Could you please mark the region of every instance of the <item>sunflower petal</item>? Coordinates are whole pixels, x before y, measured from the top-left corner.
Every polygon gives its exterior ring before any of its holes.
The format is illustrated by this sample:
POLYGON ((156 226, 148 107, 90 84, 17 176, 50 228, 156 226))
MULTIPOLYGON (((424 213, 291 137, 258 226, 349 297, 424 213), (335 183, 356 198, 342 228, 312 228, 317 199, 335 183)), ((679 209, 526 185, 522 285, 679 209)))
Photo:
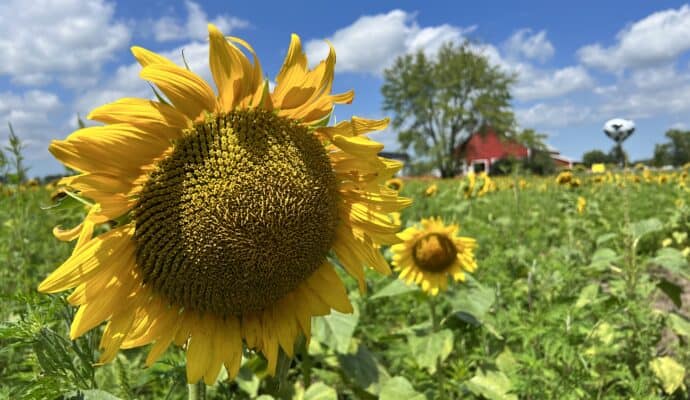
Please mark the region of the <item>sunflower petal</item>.
POLYGON ((202 117, 204 112, 210 113, 215 111, 215 95, 212 90, 204 80, 194 73, 174 65, 164 64, 150 64, 142 69, 140 73, 141 78, 153 82, 163 92, 173 105, 189 119, 195 121, 202 117))

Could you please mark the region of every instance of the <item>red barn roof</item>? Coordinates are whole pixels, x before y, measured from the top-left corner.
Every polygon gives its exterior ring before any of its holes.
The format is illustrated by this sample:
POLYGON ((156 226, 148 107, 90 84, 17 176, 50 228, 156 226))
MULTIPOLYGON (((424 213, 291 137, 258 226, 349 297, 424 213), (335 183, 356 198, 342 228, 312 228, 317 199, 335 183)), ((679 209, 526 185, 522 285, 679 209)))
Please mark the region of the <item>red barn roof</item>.
POLYGON ((475 160, 483 159, 488 160, 499 159, 511 156, 518 158, 523 158, 528 156, 529 152, 528 148, 516 142, 500 138, 493 129, 488 128, 484 135, 477 133, 473 134, 465 145, 465 151, 464 158, 466 162, 471 164, 475 160))
MULTIPOLYGON (((465 173, 471 169, 476 171, 478 166, 481 170, 488 171, 493 163, 498 160, 508 157, 513 157, 517 159, 522 159, 530 156, 530 150, 525 146, 510 139, 501 138, 492 128, 488 127, 483 135, 475 132, 463 146, 464 152, 462 156, 466 165, 463 168, 465 173)), ((565 167, 572 167, 572 161, 568 158, 560 155, 558 151, 550 148, 549 153, 551 157, 558 166, 565 167)))

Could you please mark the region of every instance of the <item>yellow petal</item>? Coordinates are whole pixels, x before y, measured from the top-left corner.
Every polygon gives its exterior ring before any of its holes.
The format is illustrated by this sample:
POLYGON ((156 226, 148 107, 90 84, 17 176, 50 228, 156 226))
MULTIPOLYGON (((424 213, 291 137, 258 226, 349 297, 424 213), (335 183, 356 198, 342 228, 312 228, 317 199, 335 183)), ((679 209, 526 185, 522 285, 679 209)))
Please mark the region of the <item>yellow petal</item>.
POLYGON ((192 324, 192 333, 188 343, 186 354, 186 362, 187 382, 193 384, 199 381, 209 367, 211 359, 210 355, 213 354, 212 331, 210 324, 210 318, 204 317, 196 317, 192 324))
POLYGON ((102 335, 99 347, 102 352, 99 358, 99 363, 107 363, 113 360, 117 353, 123 340, 133 323, 135 313, 130 311, 125 312, 113 317, 106 326, 102 335))
POLYGON ((246 56, 229 41, 212 23, 208 25, 210 43, 209 62, 210 68, 219 93, 221 110, 228 113, 239 105, 246 106, 245 100, 256 95, 261 96, 263 92, 263 77, 258 59, 252 48, 245 42, 237 38, 230 39, 240 44, 248 49, 254 55, 254 67, 250 63, 246 56))
POLYGON ((308 278, 306 282, 308 287, 332 308, 343 313, 352 313, 353 309, 348 297, 347 292, 341 280, 337 275, 332 265, 328 262, 326 262, 308 278))
POLYGON ((71 288, 103 271, 115 271, 130 267, 131 259, 128 255, 133 254, 134 245, 131 240, 132 228, 129 224, 105 233, 89 241, 53 272, 39 285, 38 290, 47 293, 54 293, 71 288))
POLYGON ((172 61, 158 54, 138 46, 134 46, 130 48, 134 56, 143 68, 144 67, 154 64, 164 64, 175 65, 172 61))
POLYGON ((183 114, 170 105, 149 100, 136 98, 124 98, 116 101, 99 107, 90 112, 87 118, 108 124, 123 123, 128 123, 156 134, 159 134, 169 140, 179 138, 182 134, 182 130, 190 127, 190 120, 183 114))
POLYGON ((364 136, 358 136, 348 137, 340 135, 335 135, 333 138, 333 143, 344 151, 357 156, 364 157, 369 157, 377 155, 384 147, 384 145, 378 142, 371 140, 364 136))
POLYGON ((164 64, 152 64, 143 68, 140 74, 141 78, 153 82, 163 92, 173 105, 189 119, 195 121, 203 116, 203 112, 214 112, 216 103, 213 91, 204 80, 194 73, 174 65, 164 64))
POLYGON ((170 147, 170 142, 128 124, 115 124, 111 125, 85 128, 73 133, 64 140, 52 142, 49 149, 52 154, 66 165, 81 172, 89 172, 100 173, 131 181, 140 176, 142 167, 149 164, 153 159, 161 154, 170 147))

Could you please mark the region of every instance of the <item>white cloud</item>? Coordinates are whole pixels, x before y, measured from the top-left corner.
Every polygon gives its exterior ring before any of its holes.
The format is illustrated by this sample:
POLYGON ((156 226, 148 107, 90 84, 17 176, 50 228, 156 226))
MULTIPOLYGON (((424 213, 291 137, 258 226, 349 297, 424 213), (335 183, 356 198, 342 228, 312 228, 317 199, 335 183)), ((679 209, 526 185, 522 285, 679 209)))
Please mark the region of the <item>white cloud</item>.
POLYGON ((153 28, 154 36, 157 41, 185 40, 202 40, 206 38, 208 34, 207 25, 210 22, 217 26, 224 34, 228 34, 235 29, 249 26, 249 22, 236 17, 225 15, 221 15, 210 21, 199 4, 191 1, 185 1, 185 5, 187 12, 187 20, 184 22, 170 16, 166 16, 154 22, 153 28))
POLYGON ((515 110, 517 120, 520 126, 529 127, 538 129, 567 127, 597 120, 597 117, 590 107, 571 104, 557 104, 559 105, 539 103, 528 108, 520 109, 515 110))
POLYGON ((540 62, 544 62, 552 57, 555 51, 553 46, 550 41, 546 38, 546 32, 543 30, 533 35, 531 29, 519 29, 504 43, 507 53, 513 56, 520 57, 531 60, 536 60, 540 62))
POLYGON ((4 145, 7 140, 9 132, 8 123, 11 123, 15 133, 21 140, 25 147, 23 154, 27 165, 32 165, 41 160, 46 160, 50 158, 47 148, 48 141, 58 132, 60 132, 65 128, 58 122, 64 107, 57 95, 50 92, 39 90, 30 90, 20 94, 11 92, 0 93, 0 140, 4 145))
MULTIPOLYGON (((464 34, 475 29, 474 27, 464 29, 446 24, 421 28, 415 20, 415 15, 401 10, 396 9, 386 14, 382 14, 362 16, 349 26, 338 30, 328 39, 335 46, 337 57, 337 70, 341 72, 365 72, 378 75, 400 55, 422 49, 429 55, 435 54, 442 44, 450 41, 458 43, 462 41, 464 34)), ((305 44, 306 53, 312 65, 325 58, 328 52, 328 45, 322 40, 310 40, 305 44)))
POLYGON ((618 91, 610 96, 608 101, 601 106, 601 111, 608 115, 617 117, 622 116, 626 118, 647 118, 656 117, 662 115, 676 115, 690 113, 690 77, 686 77, 682 80, 678 80, 665 85, 644 90, 635 87, 629 88, 622 88, 618 91))
POLYGON ((636 87, 643 90, 650 90, 666 88, 671 86, 675 86, 679 84, 690 80, 690 75, 679 75, 673 64, 654 68, 647 68, 635 70, 630 77, 630 82, 636 87))
POLYGON ((30 5, 20 0, 7 0, 0 3, 0 52, 2 59, 0 66, 0 76, 5 75, 9 76, 12 82, 25 85, 44 85, 56 79, 65 86, 78 87, 93 83, 97 78, 103 64, 111 59, 116 51, 124 47, 130 39, 130 32, 124 24, 113 20, 114 5, 101 0, 47 0, 33 1, 30 5))
POLYGON ((514 89, 513 93, 516 99, 524 101, 548 98, 560 96, 569 93, 589 88, 593 86, 593 80, 582 66, 572 66, 550 71, 536 71, 529 68, 523 68, 518 83, 514 89))
POLYGON ((586 65, 612 71, 619 71, 629 68, 643 67, 671 62, 677 57, 690 49, 690 6, 686 4, 678 9, 670 9, 654 13, 620 31, 617 35, 617 43, 609 47, 604 47, 598 43, 585 46, 578 50, 578 55, 581 61, 586 65))

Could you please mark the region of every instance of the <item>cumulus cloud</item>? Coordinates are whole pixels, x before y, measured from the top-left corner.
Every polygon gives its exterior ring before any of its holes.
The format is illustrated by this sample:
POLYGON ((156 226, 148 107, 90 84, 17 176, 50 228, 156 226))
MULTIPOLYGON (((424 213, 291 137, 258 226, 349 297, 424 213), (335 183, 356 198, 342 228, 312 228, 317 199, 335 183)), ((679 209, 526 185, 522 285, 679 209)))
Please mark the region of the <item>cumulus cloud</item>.
POLYGON ((125 24, 113 20, 114 5, 101 0, 43 0, 32 2, 29 7, 26 2, 19 0, 7 0, 0 3, 0 52, 2 59, 0 66, 0 76, 8 75, 13 83, 35 86, 49 84, 54 78, 67 87, 76 87, 91 84, 96 80, 104 63, 112 59, 114 52, 124 47, 130 39, 130 32, 125 24))
MULTIPOLYGON (((421 28, 415 20, 416 15, 397 9, 384 14, 362 16, 349 26, 338 30, 331 36, 327 38, 336 48, 338 61, 337 68, 339 72, 364 72, 378 75, 400 55, 421 50, 430 55, 435 54, 444 42, 461 42, 465 34, 475 29, 475 27, 461 28, 446 24, 421 28)), ((306 52, 309 60, 314 63, 325 58, 328 52, 328 47, 324 40, 309 40, 305 46, 306 52)))
POLYGON ((187 18, 185 22, 173 17, 165 16, 154 22, 153 27, 153 31, 155 39, 160 42, 176 40, 203 40, 208 36, 207 24, 211 22, 216 25, 223 33, 228 34, 235 29, 248 27, 250 22, 236 17, 225 15, 221 15, 212 20, 208 19, 207 15, 203 10, 199 4, 191 1, 185 1, 185 6, 187 13, 187 18))
POLYGON ((612 95, 608 101, 601 106, 601 111, 609 115, 623 115, 627 118, 647 118, 656 117, 662 115, 678 115, 690 113, 690 80, 688 76, 683 79, 679 80, 672 84, 664 85, 646 90, 641 90, 637 88, 622 88, 612 95))
POLYGON ((546 38, 546 33, 544 30, 533 34, 531 29, 520 29, 513 34, 504 44, 507 53, 515 57, 520 57, 531 60, 536 60, 540 62, 544 62, 552 57, 555 51, 553 46, 550 41, 546 38))
POLYGON ((677 57, 690 49, 690 6, 686 4, 677 9, 672 9, 656 12, 634 23, 617 33, 617 43, 609 47, 605 47, 598 43, 585 46, 578 50, 578 55, 581 61, 586 65, 612 71, 618 71, 630 68, 643 67, 671 62, 677 57))
POLYGON ((519 76, 519 80, 513 92, 516 99, 524 101, 557 97, 573 92, 586 89, 592 87, 594 83, 593 80, 584 68, 580 66, 570 66, 565 68, 548 71, 537 71, 530 68, 523 68, 519 76))
POLYGON ((516 109, 515 112, 517 120, 520 126, 544 128, 557 128, 566 127, 592 121, 597 119, 591 108, 567 103, 565 104, 549 104, 541 102, 527 108, 516 109))
POLYGON ((22 93, 5 92, 0 94, 0 134, 0 139, 4 144, 8 137, 8 131, 7 122, 11 123, 15 133, 19 136, 25 146, 24 155, 29 166, 40 160, 48 160, 50 156, 47 150, 47 144, 50 138, 57 132, 61 132, 64 128, 54 121, 60 121, 60 116, 65 107, 55 93, 39 90, 29 90, 22 93))

